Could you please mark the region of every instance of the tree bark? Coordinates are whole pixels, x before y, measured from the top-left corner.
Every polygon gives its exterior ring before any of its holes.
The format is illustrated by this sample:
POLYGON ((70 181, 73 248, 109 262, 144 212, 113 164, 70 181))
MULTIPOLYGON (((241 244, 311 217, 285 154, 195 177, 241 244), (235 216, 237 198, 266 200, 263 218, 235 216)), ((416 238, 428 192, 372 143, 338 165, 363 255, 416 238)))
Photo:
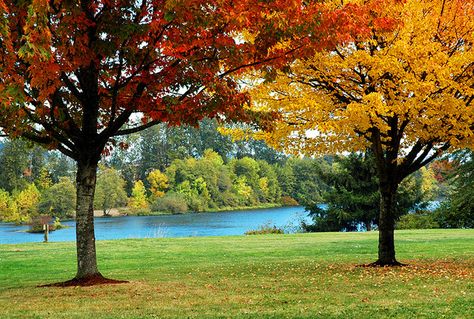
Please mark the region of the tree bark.
POLYGON ((366 231, 371 231, 372 229, 372 222, 370 221, 366 222, 365 223, 366 231))
POLYGON ((94 211, 93 207, 97 170, 97 163, 84 163, 78 162, 77 167, 77 177, 76 175, 77 191, 76 224, 77 258, 77 273, 75 279, 82 280, 91 278, 102 277, 98 270, 97 264, 94 228, 94 211))
POLYGON ((373 264, 380 266, 393 266, 402 265, 396 260, 394 239, 395 221, 395 199, 398 185, 381 185, 380 193, 381 193, 380 207, 379 226, 378 224, 379 231, 378 260, 373 264))
POLYGON ((94 228, 94 211, 93 206, 97 172, 97 166, 98 160, 86 160, 82 161, 77 161, 77 173, 76 177, 77 191, 76 220, 77 272, 75 278, 67 281, 53 284, 43 285, 39 287, 56 287, 79 286, 89 286, 101 284, 115 284, 126 283, 126 281, 104 278, 98 270, 97 264, 94 228))

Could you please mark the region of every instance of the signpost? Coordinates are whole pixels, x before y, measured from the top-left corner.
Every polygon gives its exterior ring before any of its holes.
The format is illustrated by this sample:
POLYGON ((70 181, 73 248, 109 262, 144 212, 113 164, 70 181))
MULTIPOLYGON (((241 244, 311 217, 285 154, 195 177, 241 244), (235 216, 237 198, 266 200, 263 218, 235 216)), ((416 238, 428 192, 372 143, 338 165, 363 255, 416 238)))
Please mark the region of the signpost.
POLYGON ((52 218, 49 216, 40 216, 40 222, 43 226, 44 234, 44 242, 47 243, 49 239, 49 223, 51 222, 52 218))

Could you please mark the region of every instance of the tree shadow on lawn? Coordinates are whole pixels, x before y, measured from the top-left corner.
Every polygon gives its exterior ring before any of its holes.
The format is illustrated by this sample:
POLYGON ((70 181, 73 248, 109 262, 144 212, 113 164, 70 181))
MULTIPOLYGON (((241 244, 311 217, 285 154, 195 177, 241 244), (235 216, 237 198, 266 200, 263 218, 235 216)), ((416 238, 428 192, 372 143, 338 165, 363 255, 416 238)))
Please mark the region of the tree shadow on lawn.
POLYGON ((73 287, 80 286, 84 287, 100 285, 111 285, 129 283, 129 281, 123 280, 118 280, 106 278, 100 274, 84 278, 74 278, 70 280, 62 282, 55 283, 49 284, 39 285, 36 287, 73 287))

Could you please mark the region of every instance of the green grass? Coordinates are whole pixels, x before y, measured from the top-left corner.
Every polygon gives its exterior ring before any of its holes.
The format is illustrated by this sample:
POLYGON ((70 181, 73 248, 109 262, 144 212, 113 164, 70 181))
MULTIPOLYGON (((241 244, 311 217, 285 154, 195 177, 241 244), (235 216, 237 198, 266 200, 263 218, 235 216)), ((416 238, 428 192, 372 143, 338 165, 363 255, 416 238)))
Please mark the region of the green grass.
POLYGON ((90 287, 36 288, 37 285, 70 279, 75 273, 75 243, 0 245, 0 318, 464 318, 474 318, 474 230, 424 230, 420 231, 396 231, 398 259, 411 265, 401 268, 362 268, 355 265, 374 261, 376 257, 377 233, 334 233, 195 238, 175 238, 109 241, 99 241, 97 245, 100 269, 106 277, 131 280, 128 284, 90 287))

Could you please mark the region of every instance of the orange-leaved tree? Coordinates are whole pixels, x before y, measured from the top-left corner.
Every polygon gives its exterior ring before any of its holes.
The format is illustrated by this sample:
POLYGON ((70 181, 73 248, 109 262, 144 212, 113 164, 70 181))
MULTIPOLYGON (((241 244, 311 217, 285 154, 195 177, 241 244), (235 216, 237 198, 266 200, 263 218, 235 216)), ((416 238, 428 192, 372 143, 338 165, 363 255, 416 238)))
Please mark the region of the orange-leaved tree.
POLYGON ((98 161, 113 145, 115 137, 139 131, 161 122, 166 122, 171 125, 196 124, 204 117, 216 117, 226 120, 240 119, 249 120, 252 114, 242 107, 248 100, 247 94, 239 92, 238 83, 232 76, 247 68, 269 64, 282 65, 291 54, 311 43, 304 52, 310 52, 315 47, 336 41, 344 32, 349 32, 356 24, 347 23, 343 28, 333 29, 339 21, 349 21, 344 15, 323 25, 318 22, 325 12, 319 4, 310 5, 303 1, 273 0, 269 1, 193 0, 36 0, 18 1, 0 0, 0 126, 10 137, 23 137, 60 151, 77 162, 77 207, 76 212, 77 274, 72 284, 94 283, 103 279, 97 267, 93 216, 93 202, 98 161))
POLYGON ((398 265, 395 254, 394 229, 397 216, 395 212, 397 189, 402 180, 447 151, 474 146, 474 47, 474 0, 409 0, 405 1, 387 1, 365 17, 371 28, 370 37, 355 37, 329 51, 319 52, 309 58, 298 59, 288 68, 275 74, 272 80, 260 86, 261 81, 255 81, 255 88, 251 89, 254 98, 253 109, 276 111, 281 115, 271 131, 256 133, 276 147, 290 152, 312 156, 318 153, 357 151, 362 152, 370 148, 375 156, 381 197, 380 210, 378 259, 373 265, 398 265))

